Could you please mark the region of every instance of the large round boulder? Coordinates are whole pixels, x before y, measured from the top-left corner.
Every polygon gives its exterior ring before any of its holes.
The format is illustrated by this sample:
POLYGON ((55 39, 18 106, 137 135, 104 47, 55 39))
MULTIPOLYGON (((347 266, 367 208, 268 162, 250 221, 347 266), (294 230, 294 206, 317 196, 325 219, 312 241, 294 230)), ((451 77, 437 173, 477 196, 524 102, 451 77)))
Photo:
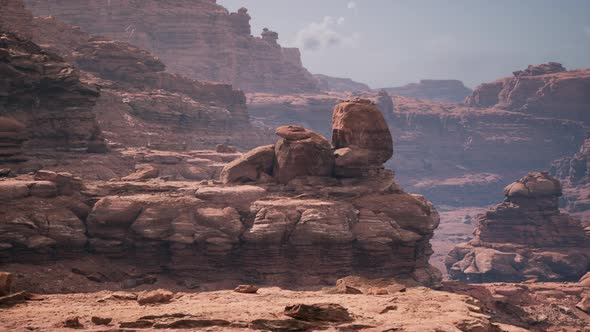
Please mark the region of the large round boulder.
POLYGON ((275 144, 275 151, 276 161, 274 175, 277 181, 284 184, 299 176, 332 176, 334 165, 334 157, 333 150, 328 140, 323 136, 313 131, 304 128, 300 126, 283 126, 276 129, 276 134, 282 138, 275 144))
POLYGON ((332 117, 332 144, 335 149, 350 148, 354 150, 360 149, 365 150, 368 157, 368 163, 371 165, 380 166, 393 156, 393 140, 387 123, 383 115, 370 100, 359 99, 355 99, 340 103, 335 106, 332 117))

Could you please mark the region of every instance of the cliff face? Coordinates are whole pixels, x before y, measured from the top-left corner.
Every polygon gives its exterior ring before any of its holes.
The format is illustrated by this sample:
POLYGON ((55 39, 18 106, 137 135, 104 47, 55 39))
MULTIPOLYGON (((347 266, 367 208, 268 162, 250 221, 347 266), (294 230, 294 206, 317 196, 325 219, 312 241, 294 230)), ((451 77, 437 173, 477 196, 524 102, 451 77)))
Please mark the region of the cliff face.
POLYGON ((56 54, 43 51, 39 46, 7 32, 0 32, 0 70, 3 82, 0 86, 0 115, 21 122, 25 127, 19 133, 23 149, 30 152, 46 150, 85 151, 98 152, 106 149, 93 109, 99 95, 96 88, 81 82, 77 70, 56 54))
POLYGON ((458 80, 422 80, 418 83, 412 83, 399 87, 384 88, 389 94, 394 95, 413 98, 443 102, 461 102, 472 93, 472 90, 464 86, 462 82, 458 80))
POLYGON ((194 79, 230 83, 237 88, 250 91, 301 92, 318 90, 313 76, 301 65, 299 50, 281 47, 277 42, 278 34, 268 30, 263 31, 260 37, 252 37, 249 23, 250 17, 246 9, 242 8, 237 13, 230 13, 213 0, 181 1, 142 1, 112 0, 107 3, 101 0, 95 0, 82 2, 74 0, 27 0, 26 3, 36 16, 54 16, 68 23, 81 27, 84 31, 111 39, 128 42, 148 51, 157 56, 165 63, 169 72, 181 74, 194 79))
POLYGON ((505 281, 519 281, 531 279, 544 280, 577 280, 590 269, 590 239, 579 222, 568 215, 560 213, 558 205, 558 197, 562 194, 560 182, 544 173, 530 173, 525 177, 506 187, 504 192, 507 200, 477 217, 478 223, 474 239, 466 244, 459 245, 450 252, 446 262, 450 275, 459 279, 478 282, 505 281))
POLYGON ((513 77, 504 78, 494 82, 483 84, 476 88, 472 95, 464 100, 467 105, 475 107, 497 107, 539 116, 551 117, 581 121, 588 125, 590 121, 590 95, 586 92, 590 90, 590 69, 584 69, 567 71, 559 63, 550 63, 537 66, 529 66, 525 71, 515 71, 513 77))
POLYGON ((366 84, 354 81, 348 78, 341 78, 318 74, 314 74, 313 76, 316 80, 319 88, 321 91, 334 92, 344 92, 365 91, 369 91, 370 87, 366 84))
POLYGON ((245 149, 268 141, 270 135, 263 130, 254 130, 249 121, 244 94, 227 84, 199 82, 176 74, 164 72, 166 67, 162 61, 146 51, 126 43, 93 36, 54 18, 44 17, 33 17, 25 8, 21 1, 11 0, 6 7, 13 16, 0 16, 0 21, 6 26, 15 27, 19 34, 29 36, 33 41, 58 54, 77 67, 81 73, 81 80, 93 86, 100 87, 101 93, 93 110, 106 138, 114 144, 134 147, 143 146, 177 150, 214 147, 218 143, 231 142, 245 149))

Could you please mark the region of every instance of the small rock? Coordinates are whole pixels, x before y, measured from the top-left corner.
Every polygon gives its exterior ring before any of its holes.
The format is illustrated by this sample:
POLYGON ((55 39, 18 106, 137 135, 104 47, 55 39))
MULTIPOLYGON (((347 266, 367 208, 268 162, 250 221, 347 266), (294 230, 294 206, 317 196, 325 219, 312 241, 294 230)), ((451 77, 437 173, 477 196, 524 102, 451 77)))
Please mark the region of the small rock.
POLYGON ((20 292, 1 297, 0 298, 0 306, 12 306, 17 304, 26 302, 30 297, 31 295, 26 292, 22 291, 24 292, 20 292))
POLYGON ((63 322, 63 326, 67 328, 75 328, 73 329, 83 328, 83 325, 80 323, 79 318, 78 316, 71 316, 73 317, 69 317, 63 322))
POLYGON ((338 304, 326 303, 316 304, 311 305, 303 304, 299 304, 285 307, 284 314, 287 316, 304 321, 317 322, 347 322, 352 321, 352 319, 346 308, 338 304))
POLYGON ((91 319, 92 323, 96 325, 108 325, 112 322, 112 318, 105 318, 94 316, 91 319))
POLYGON ((144 320, 136 320, 138 321, 123 322, 119 323, 119 327, 122 328, 148 328, 152 327, 154 323, 152 321, 144 320))
POLYGON ((0 272, 0 296, 4 296, 9 294, 11 290, 12 280, 12 274, 7 272, 0 272))
POLYGON ((0 177, 9 177, 11 174, 11 169, 7 168, 3 168, 1 169, 0 170, 0 177))
POLYGON ((362 291, 354 287, 343 284, 345 283, 341 283, 336 285, 336 287, 327 288, 324 293, 331 294, 363 294, 362 291))
POLYGON ((167 290, 161 289, 156 290, 140 294, 137 299, 138 303, 141 305, 161 303, 165 303, 170 301, 173 297, 173 293, 167 290))
POLYGON ((392 306, 388 306, 381 311, 380 314, 384 314, 390 311, 394 311, 398 309, 397 305, 390 305, 392 306))
POLYGON ((577 308, 589 314, 590 314, 590 295, 586 295, 576 306, 576 308, 577 308))
POLYGON ((240 293, 253 294, 257 293, 258 289, 256 286, 250 285, 240 285, 234 289, 234 291, 240 293))

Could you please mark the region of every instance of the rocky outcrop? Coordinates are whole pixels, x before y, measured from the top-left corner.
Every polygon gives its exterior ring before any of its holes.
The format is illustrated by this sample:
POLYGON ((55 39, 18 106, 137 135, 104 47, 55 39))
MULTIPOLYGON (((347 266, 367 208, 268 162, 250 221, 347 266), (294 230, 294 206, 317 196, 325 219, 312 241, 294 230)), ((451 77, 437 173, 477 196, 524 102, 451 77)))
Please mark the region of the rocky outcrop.
POLYGON ((318 87, 321 91, 332 92, 346 92, 365 91, 369 91, 371 88, 366 84, 354 81, 348 78, 343 78, 333 77, 325 75, 319 74, 314 74, 313 76, 317 82, 318 87))
MULTIPOLYGON (((584 124, 575 121, 544 117, 494 108, 476 109, 456 104, 442 103, 392 96, 393 111, 385 117, 395 141, 395 156, 386 164, 398 173, 396 180, 408 190, 425 195, 437 204, 460 205, 490 205, 502 198, 500 190, 514 179, 533 169, 546 169, 555 159, 574 154, 585 137, 586 131, 584 124)), ((326 136, 330 135, 330 121, 334 103, 349 98, 344 94, 309 94, 293 95, 247 94, 249 112, 254 119, 270 126, 278 126, 290 124, 300 125, 326 136)), ((374 93, 359 94, 362 98, 374 100, 378 108, 380 97, 374 93)))
POLYGON ((504 191, 507 200, 477 217, 478 223, 474 239, 468 243, 456 246, 448 255, 446 265, 452 277, 473 282, 539 280, 545 281, 577 280, 590 269, 590 242, 579 221, 559 211, 558 198, 562 193, 560 182, 546 173, 529 173, 528 175, 506 187, 504 191))
POLYGON ((422 80, 418 83, 412 83, 399 87, 392 87, 382 89, 393 95, 428 100, 442 102, 451 102, 456 103, 461 102, 472 93, 472 90, 468 88, 459 80, 422 80))
POLYGON ((587 233, 590 234, 590 138, 586 138, 582 145, 577 153, 570 157, 565 157, 555 161, 552 165, 550 171, 552 175, 562 180, 564 195, 562 199, 568 212, 580 220, 585 228, 587 233))
MULTIPOLYGON (((25 125, 21 136, 24 140, 23 149, 30 151, 51 150, 59 150, 89 152, 104 152, 106 148, 93 109, 99 94, 96 88, 81 82, 77 70, 55 54, 46 52, 32 42, 24 40, 10 33, 2 32, 0 36, 0 66, 4 82, 0 87, 0 115, 9 116, 25 125)), ((16 137, 6 137, 18 145, 16 137)))
POLYGON ((184 75, 193 79, 229 83, 238 88, 248 91, 300 92, 317 90, 317 84, 312 75, 302 66, 299 49, 283 48, 277 43, 278 34, 266 29, 259 38, 251 35, 250 16, 244 7, 235 13, 230 13, 223 7, 210 0, 201 0, 188 2, 168 1, 152 1, 137 3, 121 0, 114 0, 105 5, 102 0, 87 1, 83 5, 78 1, 45 1, 27 0, 26 3, 35 15, 56 17, 89 33, 103 36, 109 39, 128 42, 157 56, 165 63, 170 72, 184 75))
POLYGON ((471 96, 465 99, 465 104, 474 107, 496 107, 529 114, 540 116, 581 121, 588 125, 590 121, 589 113, 590 105, 590 96, 585 92, 590 90, 590 70, 585 69, 566 71, 564 67, 558 63, 552 62, 536 66, 529 66, 526 70, 513 72, 514 76, 501 79, 491 83, 485 83, 477 87, 471 96))
MULTIPOLYGON (((200 282, 213 282, 221 279, 252 284, 314 284, 333 282, 336 278, 354 274, 377 277, 400 277, 427 285, 436 285, 441 274, 427 263, 432 252, 429 242, 439 221, 438 212, 423 197, 404 193, 393 179, 393 172, 382 168, 386 154, 374 153, 372 172, 358 177, 334 177, 334 152, 328 140, 315 132, 292 126, 276 129, 280 140, 273 146, 262 147, 225 166, 221 178, 233 185, 221 185, 215 181, 192 182, 131 177, 107 182, 94 182, 83 188, 77 180, 58 173, 40 172, 32 179, 23 176, 1 182, 0 219, 0 262, 15 261, 23 262, 93 254, 148 268, 155 273, 167 271, 175 277, 197 277, 200 282), (252 180, 250 184, 235 183, 252 180)), ((389 132, 382 129, 368 139, 356 132, 367 133, 375 123, 335 121, 341 134, 336 142, 350 143, 345 148, 374 152, 370 139, 383 143, 389 132)), ((347 102, 335 108, 353 113, 360 108, 375 120, 378 112, 372 105, 361 102, 347 102)), ((175 163, 173 154, 147 155, 135 159, 142 164, 175 163)), ((161 178, 164 168, 157 164, 161 178)), ((345 119, 347 114, 335 113, 345 119)))

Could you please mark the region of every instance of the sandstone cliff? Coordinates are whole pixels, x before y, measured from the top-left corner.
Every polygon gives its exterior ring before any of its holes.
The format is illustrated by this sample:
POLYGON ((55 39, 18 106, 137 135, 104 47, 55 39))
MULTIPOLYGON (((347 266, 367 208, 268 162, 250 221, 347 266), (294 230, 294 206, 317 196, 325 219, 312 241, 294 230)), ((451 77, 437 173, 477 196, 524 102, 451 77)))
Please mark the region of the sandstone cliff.
POLYGON ((538 280, 577 280, 590 269, 590 239, 579 222, 568 215, 560 213, 558 205, 558 198, 562 193, 560 182, 546 173, 529 173, 528 175, 506 187, 504 191, 507 200, 477 217, 478 225, 474 233, 476 237, 470 242, 456 246, 448 255, 446 264, 452 277, 473 282, 538 280))
POLYGON ((467 96, 471 95, 472 90, 468 88, 459 80, 422 80, 418 83, 411 83, 404 86, 384 88, 389 94, 406 97, 443 102, 454 102, 458 103, 463 101, 467 96))
POLYGON ((369 91, 370 87, 366 84, 354 81, 348 78, 344 78, 334 77, 329 76, 320 74, 314 74, 313 76, 316 80, 319 88, 321 91, 334 92, 342 92, 365 91, 369 91))
POLYGON ((170 72, 184 75, 194 79, 229 83, 238 88, 248 91, 300 92, 317 90, 317 84, 313 77, 302 65, 298 49, 281 47, 277 42, 278 34, 268 30, 263 31, 260 38, 251 36, 250 16, 244 7, 235 13, 230 13, 213 0, 181 1, 149 1, 133 2, 122 0, 112 0, 105 4, 103 0, 81 1, 27 0, 26 3, 36 16, 54 16, 68 23, 81 27, 84 31, 111 39, 128 42, 148 51, 162 59, 170 72))
POLYGON ((590 90, 590 69, 567 70, 560 64, 552 62, 536 66, 529 66, 525 71, 515 71, 513 77, 504 78, 491 83, 485 83, 476 88, 472 95, 464 100, 467 105, 475 107, 497 107, 538 116, 551 117, 562 119, 569 119, 584 122, 587 126, 590 122, 589 112, 590 108, 590 95, 586 92, 590 90))
MULTIPOLYGON (((25 127, 19 130, 19 139, 13 137, 13 141, 29 152, 53 151, 57 150, 79 152, 104 152, 106 148, 93 109, 99 95, 98 90, 94 87, 81 82, 78 71, 56 54, 44 51, 35 44, 7 32, 0 32, 0 69, 4 83, 0 87, 0 115, 22 123, 25 127)), ((7 135, 2 139, 10 139, 7 135)))

